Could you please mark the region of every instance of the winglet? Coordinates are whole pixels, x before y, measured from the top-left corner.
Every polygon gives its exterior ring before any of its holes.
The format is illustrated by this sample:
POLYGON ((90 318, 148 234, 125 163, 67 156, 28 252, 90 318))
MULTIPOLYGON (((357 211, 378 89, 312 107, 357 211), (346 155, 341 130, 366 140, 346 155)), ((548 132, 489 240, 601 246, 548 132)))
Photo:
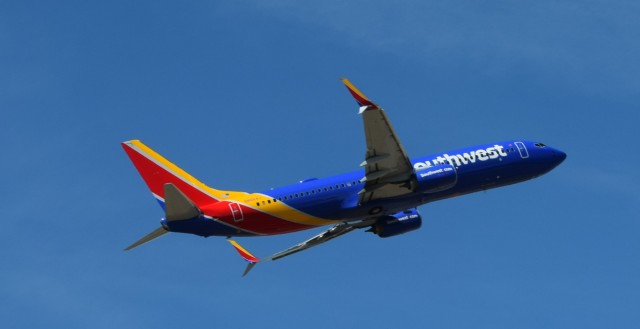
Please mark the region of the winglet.
POLYGON ((243 258, 249 263, 246 268, 242 276, 246 276, 255 265, 256 264, 261 261, 260 260, 260 259, 256 257, 248 251, 235 241, 230 239, 228 240, 240 255, 243 258))
POLYGON ((378 106, 367 98, 364 94, 355 87, 348 79, 344 78, 340 79, 345 85, 358 104, 360 105, 361 109, 360 112, 363 112, 365 110, 361 107, 367 107, 371 106, 375 108, 378 108, 378 106))

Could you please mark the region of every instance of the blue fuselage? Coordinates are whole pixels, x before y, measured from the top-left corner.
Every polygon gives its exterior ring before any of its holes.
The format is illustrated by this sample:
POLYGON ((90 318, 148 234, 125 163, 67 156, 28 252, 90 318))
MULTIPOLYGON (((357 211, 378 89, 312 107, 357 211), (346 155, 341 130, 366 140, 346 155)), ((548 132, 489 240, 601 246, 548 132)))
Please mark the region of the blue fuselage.
POLYGON ((358 205, 359 193, 365 184, 359 181, 365 176, 363 170, 321 179, 308 179, 297 184, 264 191, 262 193, 301 211, 317 217, 344 221, 395 213, 399 211, 416 207, 430 202, 525 181, 547 173, 561 163, 567 157, 563 152, 543 144, 526 141, 509 141, 497 143, 480 145, 414 159, 412 161, 417 174, 440 164, 448 164, 456 168, 457 174, 457 183, 452 187, 443 191, 432 193, 411 193, 398 197, 371 201, 362 205, 358 205))
MULTIPOLYGON (((508 141, 475 146, 413 159, 412 162, 416 177, 445 166, 455 169, 456 181, 448 188, 435 192, 420 190, 395 197, 378 199, 362 202, 360 193, 366 184, 360 180, 365 176, 364 170, 318 179, 308 179, 296 184, 267 190, 256 194, 264 196, 262 200, 251 205, 257 215, 272 202, 282 204, 299 212, 328 221, 325 225, 330 223, 360 221, 396 214, 403 211, 416 211, 415 207, 431 202, 525 181, 547 173, 561 163, 567 157, 564 152, 542 144, 529 141, 508 141)), ((162 225, 175 232, 190 233, 203 236, 249 236, 264 235, 225 224, 213 216, 204 216, 191 220, 175 222, 169 225, 163 218, 162 225)), ((274 229, 266 235, 279 234, 312 228, 308 226, 280 230, 274 221, 274 229)), ((243 208, 244 223, 260 224, 262 220, 251 216, 249 208, 243 208)), ((284 220, 284 216, 277 213, 271 213, 272 218, 284 220)))

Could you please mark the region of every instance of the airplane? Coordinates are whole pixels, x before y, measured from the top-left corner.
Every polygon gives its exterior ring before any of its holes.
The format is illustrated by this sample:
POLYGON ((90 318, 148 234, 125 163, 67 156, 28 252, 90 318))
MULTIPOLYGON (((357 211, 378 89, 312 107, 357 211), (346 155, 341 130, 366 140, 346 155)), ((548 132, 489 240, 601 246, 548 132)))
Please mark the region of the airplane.
POLYGON ((318 245, 358 229, 366 229, 383 239, 416 230, 421 227, 422 219, 417 207, 432 202, 530 180, 549 172, 565 160, 566 153, 542 143, 523 140, 511 140, 472 146, 417 158, 409 158, 384 110, 368 98, 347 79, 341 79, 359 106, 359 113, 363 118, 366 141, 366 152, 360 170, 321 179, 311 178, 295 184, 254 193, 220 190, 207 186, 138 140, 123 141, 122 147, 165 212, 165 217, 160 220, 161 226, 125 249, 130 250, 169 232, 188 233, 204 237, 223 236, 248 263, 243 277, 258 263, 282 258, 318 245), (328 229, 301 243, 267 257, 258 258, 231 238, 278 235, 331 225, 328 229))

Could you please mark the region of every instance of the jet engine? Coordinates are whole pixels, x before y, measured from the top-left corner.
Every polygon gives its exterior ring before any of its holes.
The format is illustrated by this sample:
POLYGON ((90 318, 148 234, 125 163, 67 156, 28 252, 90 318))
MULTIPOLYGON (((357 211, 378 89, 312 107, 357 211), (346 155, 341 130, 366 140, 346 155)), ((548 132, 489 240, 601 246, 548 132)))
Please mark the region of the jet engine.
POLYGON ((421 227, 422 222, 421 217, 416 208, 413 208, 390 215, 382 216, 376 221, 368 231, 372 232, 380 237, 384 238, 402 234, 408 232, 415 230, 421 227))

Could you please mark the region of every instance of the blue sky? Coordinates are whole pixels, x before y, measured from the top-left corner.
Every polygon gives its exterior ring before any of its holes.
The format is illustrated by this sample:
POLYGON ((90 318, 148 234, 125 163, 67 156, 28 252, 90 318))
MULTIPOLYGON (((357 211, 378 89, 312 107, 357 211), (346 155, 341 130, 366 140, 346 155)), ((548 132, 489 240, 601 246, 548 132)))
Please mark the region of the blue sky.
MULTIPOLYGON (((640 5, 633 1, 559 1, 398 1, 325 1, 302 4, 298 1, 205 1, 183 2, 133 1, 5 1, 0 4, 0 102, 1 170, 0 291, 3 328, 52 328, 299 327, 568 328, 635 328, 640 321, 640 190, 638 125, 640 121, 640 5), (361 231, 283 260, 259 265, 247 278, 239 278, 245 264, 223 239, 172 234, 125 254, 122 249, 156 227, 163 214, 119 146, 120 141, 138 138, 207 184, 222 189, 258 191, 315 176, 323 177, 356 169, 364 155, 364 137, 357 107, 338 79, 348 76, 363 92, 386 109, 409 155, 418 156, 476 144, 514 138, 538 140, 566 151, 568 159, 552 173, 530 182, 422 206, 423 229, 385 240, 361 231)), ((266 255, 302 241, 318 232, 304 232, 290 235, 239 240, 257 255, 266 255)))

